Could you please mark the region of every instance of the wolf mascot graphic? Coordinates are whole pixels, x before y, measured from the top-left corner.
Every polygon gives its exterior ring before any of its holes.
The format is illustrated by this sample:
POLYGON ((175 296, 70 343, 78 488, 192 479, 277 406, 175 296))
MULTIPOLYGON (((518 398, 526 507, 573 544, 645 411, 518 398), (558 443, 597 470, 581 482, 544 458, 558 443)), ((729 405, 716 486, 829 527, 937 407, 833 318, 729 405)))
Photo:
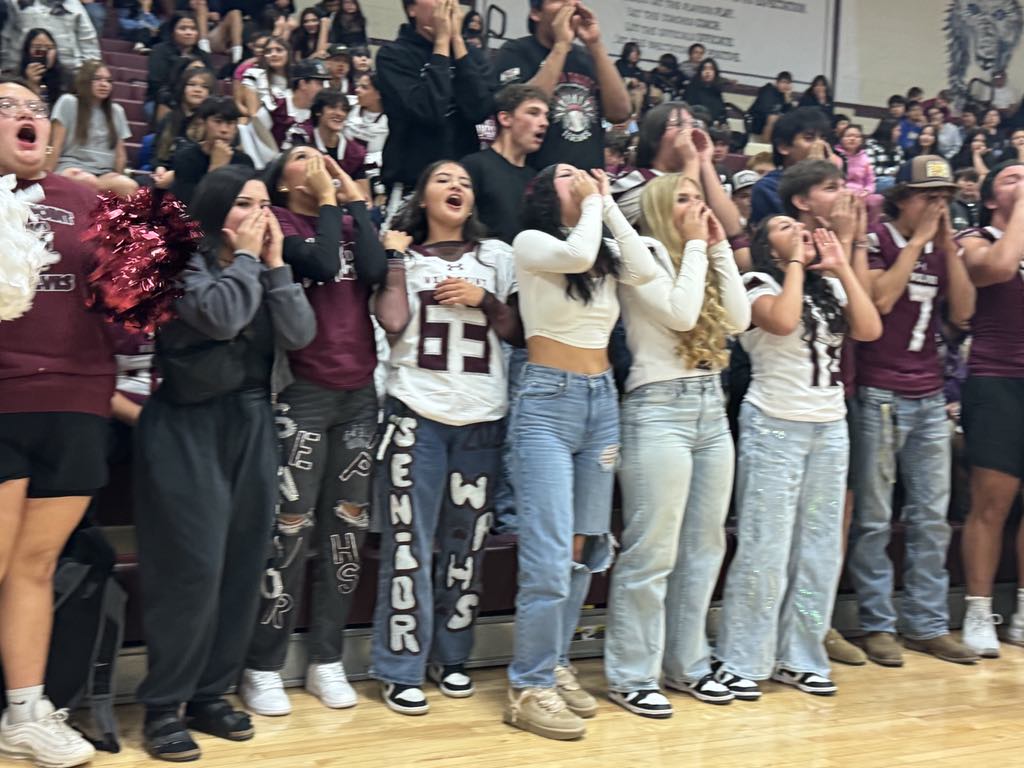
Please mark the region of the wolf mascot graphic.
POLYGON ((1020 2, 1016 0, 952 0, 948 8, 944 30, 947 38, 949 87, 953 92, 957 104, 962 104, 967 94, 967 72, 972 62, 983 71, 985 77, 990 78, 993 72, 1005 70, 1014 51, 1020 41, 1024 19, 1020 2))

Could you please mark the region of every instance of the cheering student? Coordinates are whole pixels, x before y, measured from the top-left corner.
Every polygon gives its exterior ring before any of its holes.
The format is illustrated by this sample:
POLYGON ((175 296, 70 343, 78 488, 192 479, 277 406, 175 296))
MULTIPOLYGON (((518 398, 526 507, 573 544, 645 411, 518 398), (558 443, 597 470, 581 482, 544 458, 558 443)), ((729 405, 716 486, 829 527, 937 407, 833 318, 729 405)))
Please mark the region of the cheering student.
POLYGON ((348 139, 357 141, 365 147, 367 151, 364 159, 365 173, 373 191, 375 204, 377 197, 385 194, 380 179, 383 150, 389 133, 387 116, 383 112, 383 107, 376 74, 366 73, 358 76, 355 85, 357 101, 344 123, 343 134, 348 139))
POLYGON ((643 285, 660 274, 650 251, 613 203, 604 171, 594 170, 597 181, 569 164, 557 164, 539 173, 524 199, 523 231, 513 240, 529 356, 510 428, 513 451, 512 461, 519 534, 515 656, 509 668, 510 687, 504 717, 506 723, 552 739, 574 739, 586 734, 582 718, 596 715, 597 701, 580 685, 568 659, 569 647, 593 573, 605 571, 612 561, 613 545, 610 523, 613 484, 620 444, 617 394, 606 349, 619 313, 617 284, 643 285), (612 236, 607 242, 601 236, 606 225, 612 236))
POLYGON ((387 394, 381 485, 383 504, 379 576, 370 675, 380 680, 383 700, 392 711, 408 715, 424 715, 430 706, 422 689, 425 673, 446 696, 460 698, 474 694, 473 683, 463 667, 470 655, 482 584, 482 564, 492 516, 494 486, 499 474, 507 400, 507 384, 500 340, 522 343, 522 332, 516 309, 516 277, 509 245, 483 237, 484 230, 474 215, 474 192, 468 172, 456 162, 440 161, 428 167, 384 240, 392 261, 387 289, 377 299, 377 318, 392 338, 387 394))
POLYGON ((306 286, 306 295, 317 317, 317 335, 310 345, 289 355, 294 381, 279 393, 275 406, 281 450, 278 514, 273 546, 272 577, 264 580, 264 592, 239 691, 247 707, 260 715, 286 715, 292 710, 280 676, 305 592, 308 551, 317 551, 310 617, 306 689, 331 709, 355 706, 357 697, 347 680, 342 662, 343 633, 361 570, 360 550, 369 520, 371 442, 376 430, 378 407, 372 378, 377 359, 368 305, 370 293, 386 277, 385 255, 367 213, 364 191, 331 160, 312 147, 301 146, 283 153, 267 170, 266 179, 284 237, 283 259, 306 286))
POLYGON ((750 325, 750 308, 738 269, 720 223, 705 205, 701 188, 693 179, 670 173, 645 186, 642 201, 642 228, 654 250, 658 276, 646 285, 618 287, 632 362, 622 406, 622 461, 619 476, 623 497, 622 549, 611 579, 605 661, 611 699, 633 713, 650 717, 669 717, 673 709, 658 682, 709 703, 724 704, 735 698, 730 690, 712 677, 705 622, 725 552, 725 522, 732 491, 734 449, 724 405, 720 373, 728 362, 727 336, 750 325), (667 475, 663 468, 669 465, 677 469, 667 475))
POLYGON ((282 258, 283 235, 270 209, 268 192, 251 167, 229 166, 211 172, 197 188, 190 210, 205 237, 184 276, 184 295, 176 303, 177 319, 158 330, 156 355, 163 382, 147 401, 138 424, 135 464, 135 513, 148 670, 136 695, 145 708, 142 741, 153 758, 177 762, 196 759, 201 754, 188 729, 236 742, 252 738, 254 731, 248 714, 234 709, 224 696, 240 674, 258 606, 260 584, 276 500, 277 454, 271 393, 279 383, 285 351, 303 348, 317 331, 312 308, 282 258))
POLYGON ((314 99, 310 111, 310 130, 305 139, 305 143, 315 146, 321 153, 333 159, 348 176, 354 180, 363 192, 363 198, 369 199, 370 189, 365 170, 367 150, 360 142, 350 140, 343 132, 350 110, 348 98, 344 93, 336 90, 321 90, 314 99))
POLYGON ((750 244, 754 271, 744 275, 753 325, 739 337, 752 362, 752 380, 741 407, 736 489, 739 546, 728 572, 714 666, 717 680, 727 686, 739 700, 755 700, 762 696, 758 681, 770 678, 814 695, 834 695, 825 645, 842 561, 841 541, 849 441, 844 394, 838 366, 844 334, 865 342, 878 338, 882 324, 834 232, 820 228, 812 234, 792 217, 778 215, 764 220, 750 244))
POLYGON ((879 340, 857 346, 857 378, 860 404, 855 455, 850 460, 858 464, 855 512, 850 532, 848 569, 857 593, 861 629, 868 633, 864 644, 869 658, 884 666, 902 666, 902 652, 895 639, 898 618, 893 603, 893 568, 888 556, 897 466, 904 481, 904 504, 900 518, 907 534, 901 612, 905 647, 951 662, 971 663, 977 660, 975 652, 954 639, 949 632, 947 553, 950 540, 949 509, 952 457, 942 366, 936 341, 940 328, 940 302, 947 301, 952 324, 967 322, 974 310, 974 289, 952 239, 948 210, 955 184, 948 161, 936 155, 921 155, 907 164, 886 196, 887 221, 869 231, 869 290, 882 319, 883 331, 879 340))
MULTIPOLYGON (((1024 479, 1024 307, 1024 276, 1019 265, 1024 246, 1024 165, 1016 159, 993 167, 981 186, 984 229, 963 231, 958 237, 967 271, 977 290, 976 307, 971 323, 972 341, 968 364, 969 374, 963 393, 963 420, 971 478, 971 509, 964 528, 962 547, 967 581, 966 612, 962 640, 984 658, 1000 655, 992 607, 992 586, 1001 555, 1003 527, 1024 479)), ((1024 588, 1018 588, 1015 613, 1005 638, 1013 644, 1024 645, 1024 588)), ((1017 538, 1018 570, 1024 573, 1024 526, 1017 538)))
MULTIPOLYGON (((31 255, 50 268, 40 279, 38 272, 25 276, 24 285, 37 286, 31 309, 15 319, 6 304, 0 309, 0 381, 0 627, 0 660, 3 666, 7 707, 0 719, 0 757, 31 759, 40 765, 73 766, 88 762, 94 756, 94 748, 67 723, 67 710, 56 711, 43 691, 53 612, 53 575, 62 547, 83 516, 91 496, 107 482, 105 451, 116 367, 101 315, 86 310, 84 298, 89 255, 82 244, 96 200, 94 191, 63 176, 44 171, 50 128, 47 105, 22 81, 4 79, 0 81, 0 175, 14 175, 18 192, 38 217, 31 230, 14 239, 9 222, 4 225, 5 251, 0 258, 4 278, 16 277, 31 255)), ((10 285, 5 285, 3 299, 10 299, 10 285)), ((12 218, 19 212, 4 209, 12 218)))

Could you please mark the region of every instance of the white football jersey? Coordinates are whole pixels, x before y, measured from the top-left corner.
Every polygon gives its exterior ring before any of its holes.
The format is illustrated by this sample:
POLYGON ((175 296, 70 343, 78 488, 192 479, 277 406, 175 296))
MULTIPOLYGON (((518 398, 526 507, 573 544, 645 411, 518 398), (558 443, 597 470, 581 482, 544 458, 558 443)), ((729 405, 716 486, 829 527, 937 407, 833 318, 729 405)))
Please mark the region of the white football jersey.
POLYGON ((386 391, 423 417, 454 426, 497 420, 505 416, 508 405, 506 369, 499 337, 480 308, 439 304, 434 298, 436 287, 446 279, 457 278, 482 287, 504 303, 517 289, 512 247, 498 240, 486 240, 454 261, 410 250, 405 256, 406 282, 411 318, 403 332, 392 340, 386 391))
MULTIPOLYGON (((825 422, 843 419, 846 413, 844 389, 839 373, 839 365, 843 336, 830 331, 820 311, 815 307, 812 314, 818 322, 808 330, 802 321, 791 334, 784 336, 773 334, 755 326, 741 334, 739 340, 751 358, 751 382, 745 398, 770 417, 805 422, 825 422)), ((782 294, 782 286, 767 273, 752 272, 742 275, 751 306, 761 296, 782 294)), ((836 278, 825 277, 841 306, 846 306, 846 293, 836 278)))

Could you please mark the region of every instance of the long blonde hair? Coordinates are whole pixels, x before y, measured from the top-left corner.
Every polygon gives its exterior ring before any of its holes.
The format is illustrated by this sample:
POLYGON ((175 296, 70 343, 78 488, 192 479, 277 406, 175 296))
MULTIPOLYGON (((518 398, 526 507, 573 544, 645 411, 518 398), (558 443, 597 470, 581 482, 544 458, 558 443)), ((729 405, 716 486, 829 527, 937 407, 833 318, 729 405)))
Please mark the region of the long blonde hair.
MULTIPOLYGON (((733 331, 721 301, 721 294, 715 270, 709 267, 706 278, 703 302, 696 325, 692 330, 677 332, 678 340, 676 351, 689 368, 723 368, 728 362, 727 337, 733 331)), ((666 248, 677 275, 681 265, 685 244, 671 218, 678 188, 685 183, 691 185, 703 195, 700 183, 679 173, 662 175, 646 184, 641 197, 642 218, 640 224, 642 233, 659 241, 666 248)))

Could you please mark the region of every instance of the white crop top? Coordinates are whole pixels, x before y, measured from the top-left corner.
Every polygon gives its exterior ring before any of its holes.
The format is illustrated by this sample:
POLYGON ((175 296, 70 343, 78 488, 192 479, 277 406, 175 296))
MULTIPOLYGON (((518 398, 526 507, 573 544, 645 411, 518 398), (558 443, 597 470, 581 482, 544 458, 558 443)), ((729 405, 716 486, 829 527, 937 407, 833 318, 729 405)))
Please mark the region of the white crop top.
POLYGON ((619 314, 616 279, 607 278, 594 285, 590 303, 566 295, 566 275, 588 272, 594 266, 602 240, 602 224, 606 224, 615 242, 609 242, 619 259, 619 273, 617 281, 629 285, 643 285, 658 276, 658 267, 646 244, 626 220, 610 196, 605 197, 595 194, 583 200, 580 219, 564 241, 537 230, 522 231, 513 241, 519 297, 519 307, 526 338, 541 336, 578 348, 597 349, 606 347, 619 314))

